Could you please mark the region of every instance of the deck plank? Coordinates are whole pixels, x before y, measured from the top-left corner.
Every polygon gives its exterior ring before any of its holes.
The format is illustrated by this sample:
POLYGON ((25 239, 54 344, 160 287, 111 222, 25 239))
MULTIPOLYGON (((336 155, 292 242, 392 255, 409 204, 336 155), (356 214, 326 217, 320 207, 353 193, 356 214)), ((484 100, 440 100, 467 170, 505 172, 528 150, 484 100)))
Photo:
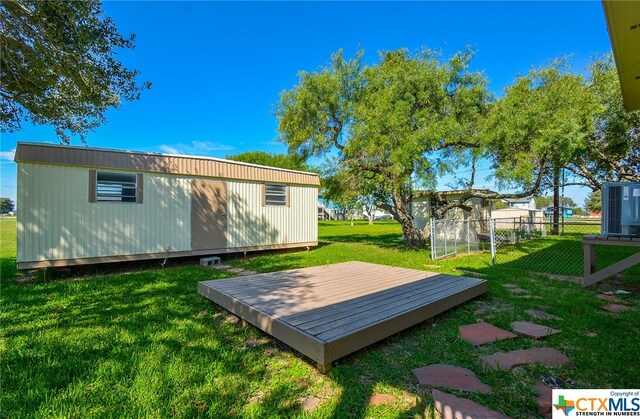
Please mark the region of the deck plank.
MULTIPOLYGON (((328 306, 299 315, 294 315, 283 317, 284 321, 295 326, 307 328, 317 325, 355 315, 372 306, 377 307, 388 303, 387 300, 404 298, 406 296, 416 295, 416 293, 424 291, 424 285, 416 281, 413 283, 401 286, 390 289, 385 292, 362 296, 349 302, 349 304, 332 304, 328 306)), ((431 292, 435 292, 442 288, 446 288, 451 285, 451 281, 433 281, 435 282, 430 289, 431 292)), ((393 304, 393 301, 388 302, 393 304)))
MULTIPOLYGON (((323 284, 312 289, 305 289, 301 291, 267 296, 254 296, 243 299, 249 304, 254 305, 278 317, 290 315, 296 313, 304 313, 316 308, 324 307, 328 304, 351 300, 366 294, 388 289, 389 281, 382 278, 364 278, 355 283, 334 282, 330 284, 323 284), (279 310, 285 306, 289 309, 279 310), (293 302, 294 307, 290 307, 293 302)), ((395 276, 396 285, 409 284, 421 278, 417 275, 395 276)))
MULTIPOLYGON (((398 296, 388 297, 384 292, 378 300, 371 303, 368 308, 364 308, 349 310, 339 317, 331 317, 330 312, 322 313, 328 316, 319 318, 317 322, 312 322, 296 325, 300 329, 323 340, 331 340, 331 334, 325 336, 325 332, 335 331, 343 328, 351 329, 363 327, 378 320, 393 316, 420 305, 433 302, 447 295, 467 289, 470 284, 450 283, 437 288, 429 288, 425 290, 423 287, 415 288, 411 291, 398 296)), ((287 319, 283 318, 282 320, 291 324, 287 319)))
POLYGON ((348 262, 338 264, 218 280, 200 282, 197 292, 324 366, 330 362, 436 315, 468 300, 479 296, 487 291, 487 282, 481 279, 446 275, 431 272, 359 262, 348 262))
POLYGON ((326 324, 322 326, 308 330, 304 328, 299 328, 310 335, 314 336, 323 341, 330 341, 349 334, 353 332, 388 319, 391 319, 404 313, 421 307, 428 304, 435 303, 444 297, 469 289, 466 287, 452 287, 438 294, 426 298, 418 296, 414 298, 408 298, 392 305, 385 306, 369 311, 367 316, 358 316, 352 322, 346 319, 326 324))

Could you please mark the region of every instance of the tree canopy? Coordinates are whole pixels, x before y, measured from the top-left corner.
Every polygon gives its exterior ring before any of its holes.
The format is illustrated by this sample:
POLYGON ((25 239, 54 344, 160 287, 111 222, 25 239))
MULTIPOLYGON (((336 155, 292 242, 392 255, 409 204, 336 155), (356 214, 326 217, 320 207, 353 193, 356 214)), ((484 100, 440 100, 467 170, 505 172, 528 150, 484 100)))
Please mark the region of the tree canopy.
POLYGON ((588 211, 597 213, 601 213, 601 190, 597 190, 590 193, 585 200, 585 207, 588 211))
POLYGON ((573 159, 576 153, 583 146, 590 134, 591 102, 582 76, 567 72, 564 61, 556 61, 547 67, 530 71, 528 75, 518 78, 513 85, 505 89, 505 96, 493 104, 485 129, 487 156, 492 162, 498 182, 503 186, 508 187, 525 185, 534 191, 542 185, 547 174, 554 169, 558 170, 573 159))
POLYGON ((373 192, 379 207, 391 213, 402 225, 404 236, 410 246, 424 245, 425 233, 415 229, 409 207, 415 187, 433 191, 434 215, 442 217, 451 208, 471 209, 466 203, 474 196, 489 199, 517 198, 553 189, 554 222, 559 219, 560 186, 579 182, 595 188, 605 179, 637 180, 640 169, 639 113, 625 113, 611 58, 597 59, 589 69, 589 77, 570 71, 566 59, 559 59, 516 79, 501 98, 495 100, 488 92, 483 74, 468 69, 473 53, 464 50, 446 59, 430 51, 412 54, 405 50, 381 52, 378 63, 364 66, 361 50, 348 60, 338 51, 327 65, 314 72, 300 72, 298 84, 282 92, 277 112, 280 140, 289 146, 289 152, 302 158, 328 156, 336 160, 333 176, 335 193, 350 201, 373 192), (498 189, 514 191, 502 194, 475 188, 476 166, 479 161, 489 161, 498 189), (456 182, 465 192, 454 201, 434 191, 438 178, 445 174, 453 174, 456 182), (457 174, 460 167, 471 168, 464 176, 457 174))
POLYGON ((579 151, 566 166, 577 178, 573 183, 590 187, 594 190, 599 190, 604 182, 621 181, 640 181, 640 111, 631 112, 625 111, 620 89, 620 84, 613 58, 610 54, 595 59, 588 68, 589 74, 587 89, 592 98, 591 106, 594 112, 593 129, 579 151))
POLYGON ((456 167, 471 157, 468 147, 478 145, 478 123, 485 111, 488 97, 485 79, 482 74, 469 71, 471 52, 461 52, 446 60, 431 51, 411 54, 404 49, 380 53, 380 63, 368 66, 362 65, 362 52, 358 52, 353 59, 346 61, 341 50, 334 54, 330 63, 322 69, 314 73, 301 72, 297 86, 282 93, 277 114, 281 140, 289 146, 290 151, 303 157, 324 155, 335 153, 343 170, 353 177, 360 179, 358 183, 373 182, 387 198, 378 203, 380 207, 388 211, 401 223, 405 238, 409 246, 420 246, 426 244, 423 234, 415 228, 409 209, 413 181, 433 187, 439 174, 456 167))
POLYGON ((269 153, 261 151, 248 151, 232 155, 228 155, 224 158, 231 160, 255 164, 293 170, 308 171, 314 171, 306 162, 305 159, 297 155, 287 154, 269 153))
POLYGON ((125 67, 117 58, 118 50, 134 48, 134 34, 124 38, 118 31, 113 20, 104 16, 99 0, 66 1, 12 0, 0 2, 1 33, 0 38, 0 120, 2 132, 13 132, 20 129, 22 120, 30 120, 37 124, 48 124, 53 126, 61 142, 70 143, 70 135, 78 135, 84 142, 87 133, 105 121, 105 112, 112 107, 118 107, 124 101, 139 100, 141 91, 151 87, 149 82, 138 83, 136 79, 139 72, 125 67))

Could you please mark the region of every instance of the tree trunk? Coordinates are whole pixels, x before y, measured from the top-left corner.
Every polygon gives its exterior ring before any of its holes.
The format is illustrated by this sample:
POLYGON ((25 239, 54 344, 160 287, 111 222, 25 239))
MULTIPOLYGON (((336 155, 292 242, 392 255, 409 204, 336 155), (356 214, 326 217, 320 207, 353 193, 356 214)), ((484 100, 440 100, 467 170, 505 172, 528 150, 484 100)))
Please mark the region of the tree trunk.
POLYGON ((368 223, 369 225, 373 225, 374 217, 374 212, 375 206, 371 205, 373 206, 365 206, 365 211, 367 212, 368 218, 368 223))
POLYGON ((393 199, 395 207, 393 213, 394 217, 401 225, 405 241, 408 247, 415 248, 421 248, 425 247, 427 242, 422 231, 417 229, 414 224, 410 213, 401 196, 397 196, 394 194, 393 199))
POLYGON ((560 202, 559 190, 560 188, 560 169, 556 164, 553 168, 553 217, 551 235, 558 235, 559 233, 560 202))
POLYGON ((351 211, 350 213, 351 223, 350 222, 351 226, 354 226, 354 211, 351 211))

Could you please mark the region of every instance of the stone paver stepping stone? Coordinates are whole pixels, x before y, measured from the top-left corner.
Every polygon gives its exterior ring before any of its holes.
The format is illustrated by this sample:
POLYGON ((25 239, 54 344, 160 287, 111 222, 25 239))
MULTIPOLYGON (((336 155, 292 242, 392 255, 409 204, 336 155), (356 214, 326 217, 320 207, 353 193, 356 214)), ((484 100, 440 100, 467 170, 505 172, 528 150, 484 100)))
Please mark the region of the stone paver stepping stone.
POLYGON ((417 378, 420 385, 424 387, 431 386, 431 387, 442 386, 457 390, 465 391, 469 392, 487 394, 491 392, 491 388, 486 384, 481 382, 472 371, 466 368, 442 364, 433 364, 420 368, 414 369, 412 374, 417 378))
POLYGON ((487 408, 467 399, 454 396, 434 389, 433 396, 435 406, 443 419, 466 419, 470 418, 477 419, 509 419, 507 415, 487 408))
POLYGON ((597 335, 597 333, 593 332, 587 332, 586 331, 585 336, 590 337, 596 337, 597 335))
POLYGON ((246 271, 243 268, 231 267, 225 270, 229 271, 227 272, 236 273, 240 273, 246 271))
POLYGON ((512 293, 519 294, 523 294, 528 292, 528 291, 517 286, 513 284, 504 284, 503 286, 509 291, 512 293))
POLYGON ((533 388, 539 395, 536 401, 539 411, 543 416, 551 418, 552 413, 552 389, 549 387, 541 383, 538 383, 533 388))
POLYGON ((395 396, 386 394, 377 394, 370 397, 369 404, 376 406, 395 402, 396 398, 395 396))
POLYGON ((518 336, 508 331, 499 328, 487 322, 482 322, 473 324, 461 326, 459 328, 459 333, 461 338, 473 345, 480 345, 492 342, 515 338, 518 336))
POLYGON ((551 367, 559 367, 565 365, 569 365, 573 367, 572 361, 562 353, 552 348, 534 348, 530 349, 512 351, 507 353, 499 352, 493 354, 479 357, 483 364, 494 370, 509 370, 515 366, 539 363, 551 367))
POLYGON ((220 264, 209 265, 208 267, 215 269, 221 270, 225 270, 233 268, 232 267, 232 266, 220 263, 220 264))
POLYGON ((562 320, 562 318, 545 312, 544 311, 532 309, 533 310, 527 310, 524 312, 530 315, 530 316, 542 319, 553 320, 562 320))
POLYGON ((608 305, 602 306, 601 309, 613 313, 619 313, 631 310, 631 308, 627 306, 618 304, 610 304, 608 305))
POLYGON ((619 303, 623 301, 613 295, 599 294, 596 297, 602 300, 614 303, 619 303))
POLYGON ((512 322, 511 326, 515 333, 537 339, 546 337, 555 334, 560 333, 560 330, 554 329, 549 327, 528 322, 512 322))

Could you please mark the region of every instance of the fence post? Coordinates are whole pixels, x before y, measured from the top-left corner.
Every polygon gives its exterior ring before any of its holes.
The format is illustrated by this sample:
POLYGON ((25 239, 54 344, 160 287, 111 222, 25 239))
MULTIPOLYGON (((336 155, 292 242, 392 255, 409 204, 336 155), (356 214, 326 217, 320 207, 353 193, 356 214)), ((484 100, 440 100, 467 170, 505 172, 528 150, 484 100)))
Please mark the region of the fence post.
POLYGON ((522 235, 522 216, 520 216, 519 218, 519 222, 518 237, 517 242, 518 244, 522 235))
POLYGON ((458 234, 457 226, 458 222, 456 221, 452 221, 452 222, 454 225, 454 254, 457 254, 457 245, 458 237, 457 232, 458 234))
POLYGON ((470 253, 470 221, 471 220, 467 219, 467 253, 470 253))
POLYGON ((430 233, 431 247, 431 259, 435 261, 435 232, 434 219, 430 217, 430 229, 431 235, 430 233))
POLYGON ((445 232, 444 237, 444 255, 445 257, 448 253, 447 252, 448 232, 447 221, 445 220, 443 224, 445 232))
POLYGON ((490 245, 491 249, 492 265, 495 266, 496 264, 496 250, 495 229, 495 220, 490 220, 489 224, 490 230, 490 245))

